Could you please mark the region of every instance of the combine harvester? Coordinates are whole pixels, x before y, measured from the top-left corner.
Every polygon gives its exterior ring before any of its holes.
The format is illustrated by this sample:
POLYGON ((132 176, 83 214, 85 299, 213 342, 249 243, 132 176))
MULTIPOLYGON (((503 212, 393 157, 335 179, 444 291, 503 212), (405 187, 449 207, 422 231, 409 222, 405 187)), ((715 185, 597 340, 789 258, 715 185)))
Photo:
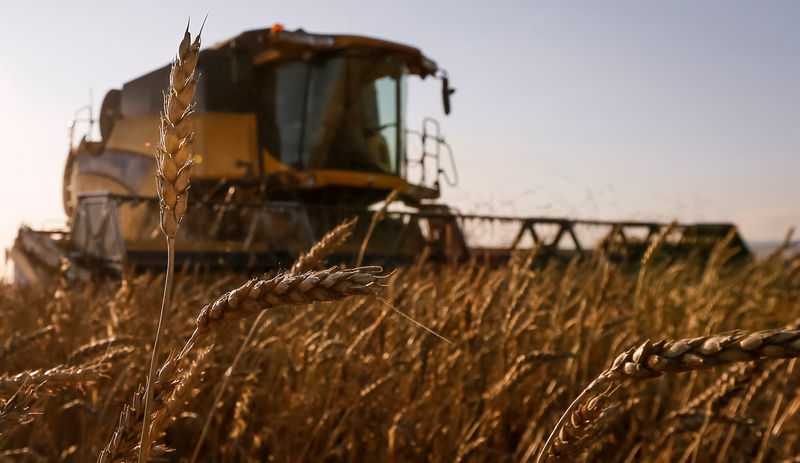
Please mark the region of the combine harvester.
MULTIPOLYGON (((346 218, 361 217, 352 238, 333 259, 352 264, 370 224, 371 207, 396 189, 402 210, 390 210, 374 228, 364 262, 394 265, 410 261, 421 254, 438 261, 460 261, 475 258, 503 263, 514 249, 538 245, 543 256, 591 253, 582 234, 586 230, 596 244, 612 255, 637 259, 666 224, 647 222, 618 222, 539 217, 504 217, 460 214, 439 202, 442 179, 454 186, 457 180, 453 155, 435 120, 426 117, 419 132, 406 126, 406 80, 411 77, 440 79, 445 114, 449 114, 451 93, 447 73, 416 48, 378 39, 347 35, 320 35, 276 27, 245 32, 201 52, 194 122, 196 134, 189 206, 177 241, 176 262, 248 271, 290 267, 297 255, 346 218), (411 156, 411 142, 422 148, 411 156), (489 236, 489 246, 474 243, 489 236)), ((69 278, 80 278, 93 273, 117 273, 126 268, 164 268, 164 241, 159 232, 154 153, 157 142, 163 89, 168 88, 169 66, 165 66, 106 93, 99 116, 99 140, 90 140, 86 134, 75 144, 73 120, 63 186, 63 200, 69 226, 64 230, 33 230, 23 225, 10 252, 19 282, 49 282, 66 267, 69 278)), ((679 253, 706 252, 718 241, 736 230, 732 224, 696 224, 675 226, 667 247, 679 253)), ((745 255, 748 250, 737 233, 732 239, 745 255)), ((89 108, 89 135, 95 124, 89 108)))

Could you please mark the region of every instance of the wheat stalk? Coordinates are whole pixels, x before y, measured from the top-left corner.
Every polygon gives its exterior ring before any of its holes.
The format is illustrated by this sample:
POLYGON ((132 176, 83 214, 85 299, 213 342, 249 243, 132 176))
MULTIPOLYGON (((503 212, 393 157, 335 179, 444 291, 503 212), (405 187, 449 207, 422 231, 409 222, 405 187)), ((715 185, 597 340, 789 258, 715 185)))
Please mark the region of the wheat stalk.
POLYGON ((154 412, 152 419, 152 439, 155 440, 162 435, 167 425, 175 420, 178 413, 191 398, 196 389, 197 384, 202 380, 202 368, 210 350, 207 348, 200 352, 177 380, 170 381, 174 385, 161 403, 164 405, 154 412))
POLYGON ((779 329, 750 332, 735 332, 724 334, 717 334, 673 341, 660 341, 656 343, 646 341, 634 349, 630 349, 616 358, 611 368, 603 374, 610 380, 615 380, 632 378, 641 379, 651 378, 671 373, 706 369, 737 362, 744 362, 768 359, 794 358, 800 355, 800 330, 779 329))
POLYGON ((294 275, 315 269, 324 262, 325 258, 338 248, 350 237, 357 218, 346 220, 324 235, 322 239, 312 246, 310 250, 299 257, 292 267, 289 273, 294 275))
POLYGON ((343 270, 331 269, 315 272, 311 271, 298 275, 284 274, 268 279, 254 279, 220 297, 203 308, 197 318, 195 332, 192 338, 198 338, 207 334, 220 324, 230 320, 240 319, 276 306, 340 300, 350 296, 375 294, 376 286, 383 277, 378 275, 383 269, 377 266, 370 266, 343 270))
POLYGON ((119 347, 128 347, 135 343, 134 338, 127 336, 120 336, 118 337, 112 337, 89 343, 79 347, 71 353, 67 361, 70 365, 80 365, 92 360, 101 355, 104 356, 116 351, 119 347))
POLYGON ((378 222, 383 219, 390 204, 396 199, 400 192, 398 189, 393 189, 384 200, 382 205, 379 209, 375 211, 373 215, 367 231, 361 245, 355 266, 361 266, 366 250, 369 241, 374 231, 374 229, 378 222))
POLYGON ((138 450, 140 457, 148 450, 140 443, 136 447, 135 430, 140 422, 153 423, 152 419, 144 420, 145 416, 158 417, 165 405, 165 401, 182 381, 177 376, 179 364, 199 339, 208 334, 227 320, 239 319, 272 307, 291 304, 338 300, 351 296, 374 294, 376 286, 382 278, 377 274, 383 270, 379 267, 365 267, 349 270, 330 269, 319 272, 309 272, 294 276, 285 274, 269 279, 255 279, 219 297, 215 302, 204 307, 197 318, 195 330, 179 354, 172 353, 158 371, 153 382, 154 402, 160 406, 154 412, 144 406, 144 390, 140 387, 134 395, 131 404, 124 407, 119 423, 109 442, 99 456, 98 462, 109 462, 127 459, 138 450))
POLYGON ((732 363, 754 361, 767 358, 771 359, 792 358, 800 356, 800 330, 781 329, 750 332, 736 332, 724 334, 717 334, 673 341, 666 339, 653 344, 649 339, 637 347, 620 354, 614 361, 611 367, 601 373, 571 404, 559 420, 539 454, 537 462, 544 462, 556 435, 562 427, 566 417, 574 411, 590 393, 616 382, 654 378, 668 374, 712 368, 732 363))
MULTIPOLYGON (((188 205, 189 177, 192 165, 192 150, 191 145, 194 132, 191 120, 192 109, 191 105, 197 84, 195 70, 199 56, 200 40, 200 33, 192 40, 187 26, 177 56, 172 65, 170 77, 170 87, 164 97, 164 109, 161 115, 160 138, 156 154, 157 170, 156 175, 160 209, 160 225, 167 242, 167 267, 161 308, 153 346, 144 397, 144 416, 149 417, 151 412, 153 391, 151 386, 160 348, 159 343, 164 313, 170 304, 174 266, 175 241, 179 226, 188 205)), ((149 453, 149 433, 150 419, 144 419, 142 426, 140 446, 139 463, 145 463, 149 453)))
POLYGON ((28 370, 12 375, 5 374, 0 377, 0 392, 5 393, 14 392, 25 384, 36 385, 42 391, 53 391, 69 387, 78 386, 95 381, 104 375, 109 369, 109 364, 96 364, 94 365, 77 367, 60 365, 47 369, 28 370))
POLYGON ((484 394, 484 399, 494 399, 504 392, 512 389, 539 364, 545 362, 549 362, 574 357, 573 353, 562 352, 532 351, 526 354, 519 355, 501 380, 500 380, 484 394))
POLYGON ((30 410, 31 406, 36 399, 39 385, 33 385, 23 384, 15 393, 0 406, 0 433, 19 424, 26 424, 33 420, 30 410))
POLYGON ((610 418, 619 412, 616 407, 606 405, 607 394, 600 394, 589 399, 574 409, 554 440, 548 456, 556 461, 574 461, 582 454, 590 450, 596 438, 606 427, 602 425, 608 422, 610 418))
MULTIPOLYGON (((153 423, 152 415, 148 415, 145 405, 145 388, 140 384, 134 394, 130 404, 124 405, 118 424, 109 441, 98 457, 98 462, 103 463, 119 461, 129 461, 135 459, 137 454, 141 456, 143 454, 140 439, 141 422, 153 423), (149 416, 152 418, 145 421, 144 416, 149 416)), ((172 351, 154 376, 151 402, 159 406, 156 412, 160 411, 174 391, 182 384, 183 378, 179 377, 179 364, 183 358, 172 351)), ((147 443, 148 449, 152 442, 147 443)))
POLYGON ((751 419, 738 417, 710 411, 694 410, 686 410, 674 414, 668 417, 676 423, 667 428, 664 438, 670 437, 678 433, 694 432, 700 429, 709 422, 718 422, 730 424, 739 424, 757 428, 756 422, 751 419))
POLYGON ((191 117, 193 113, 192 104, 197 84, 195 71, 199 55, 200 41, 199 33, 192 42, 188 27, 179 46, 179 52, 172 65, 170 76, 170 87, 164 95, 164 108, 161 116, 160 137, 156 153, 157 169, 156 174, 160 208, 160 227, 167 238, 175 238, 181 221, 188 205, 189 176, 193 163, 192 144, 194 133, 191 117))
MULTIPOLYGON (((118 424, 111 437, 108 443, 101 451, 97 460, 98 463, 126 462, 134 461, 137 457, 137 452, 141 455, 139 441, 140 436, 139 431, 141 422, 144 416, 144 387, 140 385, 137 389, 130 404, 124 404, 118 424)), ((155 450, 162 454, 163 449, 157 447, 151 449, 151 454, 155 450)))
POLYGON ((633 318, 637 332, 641 332, 642 323, 641 317, 643 302, 643 291, 646 283, 645 279, 651 260, 656 253, 663 245, 667 238, 677 226, 677 222, 675 220, 665 227, 653 238, 641 259, 634 296, 634 309, 633 318))
POLYGON ((12 355, 18 351, 38 341, 55 333, 57 329, 52 325, 48 325, 25 335, 19 336, 13 336, 6 341, 0 353, 0 360, 3 360, 7 357, 12 355))
MULTIPOLYGON (((320 241, 314 244, 310 250, 299 257, 287 274, 296 275, 300 273, 313 270, 324 261, 327 256, 344 243, 351 234, 357 218, 346 220, 332 230, 326 233, 320 241)), ((189 463, 194 463, 198 457, 204 440, 210 427, 214 411, 220 401, 230 379, 244 352, 250 345, 266 313, 262 311, 257 317, 239 348, 231 364, 226 370, 221 382, 217 387, 214 400, 207 415, 201 432, 189 463)))
POLYGON ((761 372, 761 366, 758 362, 743 368, 741 364, 737 364, 725 371, 710 385, 680 409, 672 412, 667 418, 673 418, 682 414, 686 414, 703 410, 714 411, 720 410, 726 406, 730 401, 746 389, 746 385, 751 382, 757 372, 761 372))

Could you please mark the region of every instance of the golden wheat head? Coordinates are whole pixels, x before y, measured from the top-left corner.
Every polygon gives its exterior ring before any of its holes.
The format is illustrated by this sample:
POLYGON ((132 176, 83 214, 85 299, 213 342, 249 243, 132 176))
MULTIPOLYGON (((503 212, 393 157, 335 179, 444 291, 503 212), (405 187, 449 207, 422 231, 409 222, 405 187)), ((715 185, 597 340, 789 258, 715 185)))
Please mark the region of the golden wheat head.
POLYGON ((179 52, 172 65, 170 76, 170 88, 165 94, 164 108, 161 116, 160 137, 159 144, 156 151, 158 192, 160 201, 160 215, 162 232, 169 238, 175 237, 188 204, 189 177, 193 161, 192 144, 194 133, 191 118, 193 111, 191 103, 194 97, 197 81, 195 70, 199 56, 200 34, 192 41, 188 28, 179 47, 179 52))

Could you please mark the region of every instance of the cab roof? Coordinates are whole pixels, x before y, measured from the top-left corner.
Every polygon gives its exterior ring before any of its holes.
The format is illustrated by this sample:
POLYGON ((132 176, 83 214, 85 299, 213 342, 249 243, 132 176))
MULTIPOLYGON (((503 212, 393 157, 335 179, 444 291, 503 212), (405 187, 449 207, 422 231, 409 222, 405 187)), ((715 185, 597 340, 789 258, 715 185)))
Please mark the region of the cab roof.
POLYGON ((316 52, 343 50, 381 51, 395 54, 406 62, 410 73, 424 77, 435 74, 439 68, 436 63, 422 54, 419 49, 404 44, 358 35, 312 34, 300 29, 293 31, 284 30, 281 26, 277 25, 270 28, 246 31, 232 38, 216 44, 210 48, 215 50, 234 49, 245 49, 253 53, 253 64, 258 65, 274 60, 293 59, 300 59, 316 52))

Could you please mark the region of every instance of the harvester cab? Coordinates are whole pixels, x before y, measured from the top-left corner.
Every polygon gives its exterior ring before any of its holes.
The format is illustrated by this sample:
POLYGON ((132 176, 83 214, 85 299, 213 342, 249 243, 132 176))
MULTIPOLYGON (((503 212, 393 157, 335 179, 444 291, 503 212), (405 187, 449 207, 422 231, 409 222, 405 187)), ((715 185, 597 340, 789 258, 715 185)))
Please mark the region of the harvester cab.
MULTIPOLYGON (((398 188, 404 201, 414 204, 440 197, 438 177, 444 171, 438 163, 438 154, 445 145, 434 120, 426 119, 421 132, 408 129, 405 118, 406 80, 410 75, 422 78, 442 76, 445 109, 449 112, 451 90, 445 72, 416 48, 366 37, 312 34, 276 27, 244 33, 201 52, 198 65, 200 76, 195 103, 195 164, 192 174, 193 189, 201 189, 206 200, 227 190, 218 186, 219 182, 245 189, 254 186, 269 190, 271 200, 298 199, 312 203, 340 203, 364 205, 380 200, 390 191, 398 188), (420 157, 412 160, 407 154, 407 136, 415 133, 426 142, 420 157), (436 179, 424 176, 431 169, 418 166, 436 160, 436 179)), ((169 65, 124 84, 122 90, 111 90, 104 99, 99 119, 101 142, 83 142, 70 152, 78 166, 68 165, 66 212, 70 214, 80 195, 95 189, 130 195, 153 195, 149 167, 157 138, 162 92, 169 80, 169 65), (80 157, 89 154, 97 155, 90 169, 80 157), (101 176, 111 184, 93 177, 101 176)))
MULTIPOLYGON (((188 210, 181 227, 176 252, 177 263, 261 271, 268 268, 289 268, 296 256, 345 219, 360 217, 351 239, 332 260, 352 264, 370 225, 371 207, 394 191, 406 208, 388 212, 374 227, 364 261, 392 265, 410 261, 423 253, 430 259, 455 261, 474 256, 500 262, 525 241, 542 249, 542 255, 555 254, 569 240, 572 254, 589 251, 580 238, 579 227, 605 227, 603 249, 643 249, 666 225, 657 223, 585 221, 556 218, 493 217, 458 214, 439 202, 442 180, 454 185, 458 179, 452 152, 434 119, 423 119, 421 131, 408 127, 406 109, 408 78, 440 78, 443 112, 450 114, 452 90, 448 73, 414 47, 362 36, 310 34, 302 30, 289 31, 279 26, 246 32, 199 52, 199 77, 194 105, 194 161, 188 210), (488 223, 511 229, 507 244, 490 248, 467 242, 477 234, 467 228, 488 223), (638 228, 648 232, 638 239, 629 230, 638 228)), ((159 139, 159 119, 171 69, 168 64, 106 93, 98 118, 99 140, 84 136, 75 144, 73 123, 63 185, 64 206, 69 225, 67 230, 36 231, 23 226, 11 252, 19 281, 45 281, 66 272, 76 278, 94 271, 120 272, 125 266, 163 268, 165 255, 159 227, 154 151, 159 139)), ((676 226, 677 243, 687 243, 681 234, 688 229, 692 238, 712 229, 715 242, 735 228, 731 224, 676 226)), ((89 107, 90 134, 95 122, 89 107)))

